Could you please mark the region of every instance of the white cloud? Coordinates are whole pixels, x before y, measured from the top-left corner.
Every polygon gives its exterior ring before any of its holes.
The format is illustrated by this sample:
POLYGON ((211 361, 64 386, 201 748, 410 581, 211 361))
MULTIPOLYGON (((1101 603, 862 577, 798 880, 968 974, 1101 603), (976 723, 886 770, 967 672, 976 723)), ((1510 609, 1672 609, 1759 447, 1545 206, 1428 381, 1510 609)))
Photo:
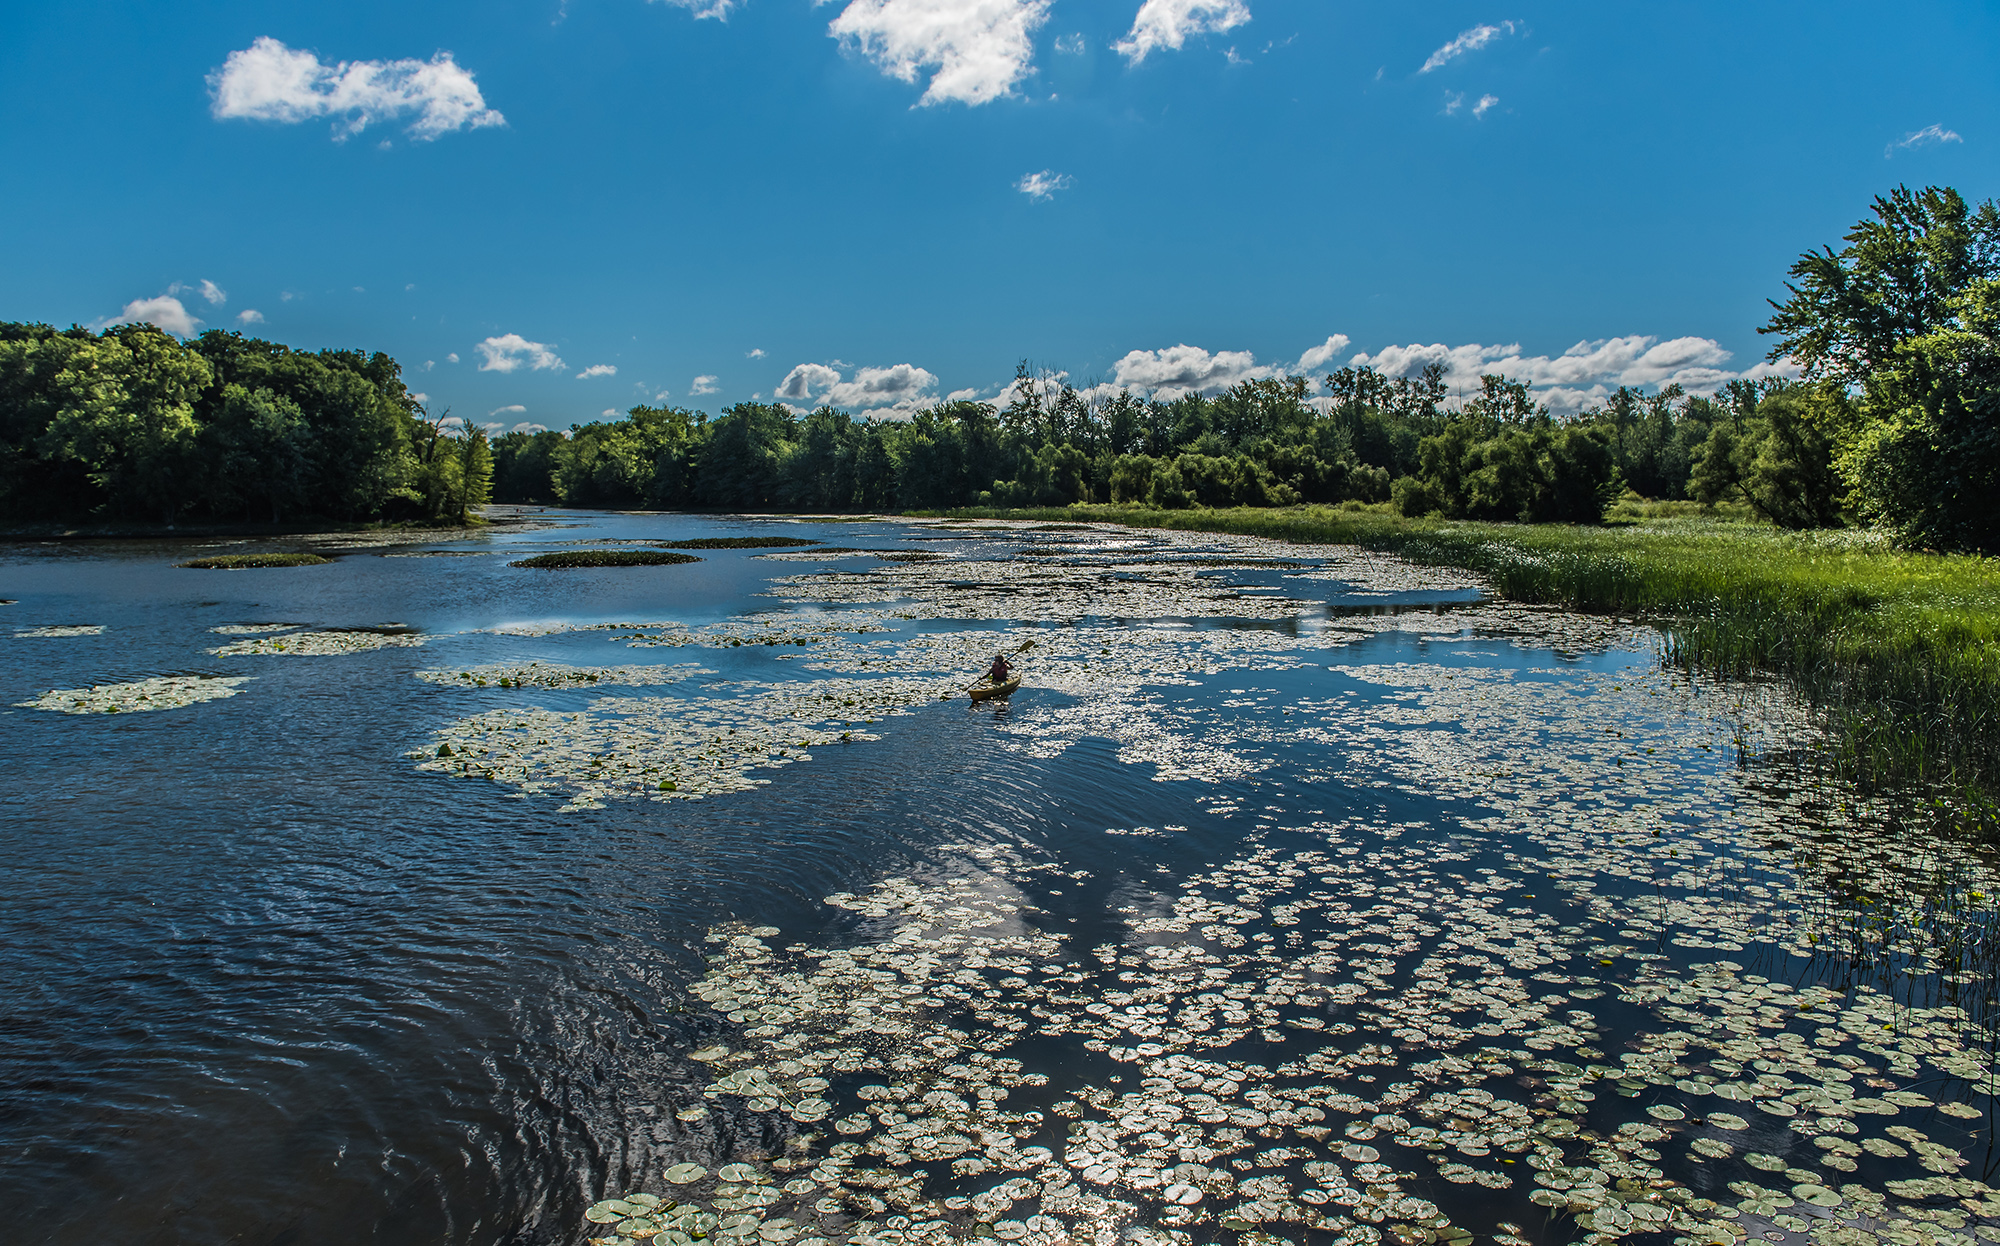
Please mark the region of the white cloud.
POLYGON ((1087 49, 1087 42, 1084 35, 1079 32, 1057 37, 1053 45, 1055 50, 1059 53, 1071 55, 1082 55, 1087 49))
POLYGON ((718 377, 714 375, 701 375, 694 378, 690 391, 690 396, 700 396, 719 392, 718 377))
POLYGON ((1485 47, 1499 38, 1517 33, 1518 24, 1508 19, 1495 25, 1479 25, 1462 32, 1455 38, 1433 52, 1420 69, 1418 73, 1428 73, 1445 65, 1456 58, 1485 47))
POLYGON ((577 374, 577 379, 588 379, 596 377, 616 375, 618 368, 614 365, 598 364, 589 366, 577 374))
POLYGON ((1134 66, 1158 49, 1179 50, 1190 36, 1224 32, 1251 21, 1250 10, 1242 0, 1145 0, 1135 17, 1133 25, 1126 38, 1112 46, 1134 66))
MULTIPOLYGON (((497 436, 509 432, 523 432, 532 434, 547 431, 546 426, 536 423, 518 422, 510 427, 499 421, 483 423, 481 427, 488 433, 489 437, 497 436)), ((503 408, 502 411, 518 411, 522 408, 503 408)), ((614 414, 612 411, 605 414, 614 414)))
POLYGON ((1026 195, 1033 201, 1038 202, 1050 199, 1059 191, 1069 189, 1075 181, 1070 175, 1056 173, 1046 169, 1025 175, 1014 184, 1014 189, 1026 195))
POLYGON ((741 4, 743 0, 659 0, 661 2, 690 10, 696 19, 714 19, 726 22, 731 12, 741 4))
POLYGON ((1413 375, 1432 362, 1444 365, 1446 382, 1455 391, 1447 405, 1456 405, 1479 389, 1479 376, 1493 373, 1528 383, 1536 398, 1562 415, 1602 403, 1620 386, 1647 388, 1678 384, 1692 394, 1712 394, 1730 380, 1799 375, 1796 367, 1788 362, 1760 363, 1739 372, 1723 367, 1733 356, 1715 340, 1689 336, 1664 341, 1654 336, 1636 335, 1578 343, 1560 356, 1524 356, 1519 345, 1391 345, 1373 354, 1357 353, 1350 362, 1358 366, 1370 366, 1390 377, 1413 375))
POLYGON ((1482 96, 1472 108, 1472 113, 1475 118, 1482 118, 1494 106, 1498 104, 1499 100, 1497 96, 1487 94, 1482 96))
POLYGON ((619 414, 615 408, 606 408, 600 413, 601 417, 608 418, 615 417, 619 414))
MULTIPOLYGON (((561 369, 565 365, 548 345, 526 340, 518 334, 510 333, 505 335, 488 338, 477 344, 476 349, 485 357, 478 370, 510 373, 526 365, 530 370, 561 369)), ((455 354, 447 357, 453 362, 458 362, 455 354)))
POLYGON ((1322 368, 1337 355, 1346 350, 1351 343, 1347 335, 1335 334, 1328 337, 1322 344, 1308 349, 1300 357, 1297 368, 1300 373, 1312 373, 1322 368))
POLYGON ((767 353, 761 348, 754 348, 746 354, 747 358, 755 359, 764 358, 767 353))
POLYGON ((1447 91, 1444 96, 1446 101, 1444 111, 1445 115, 1454 115, 1464 104, 1464 94, 1447 91))
POLYGON ((1217 393, 1242 381, 1275 375, 1280 369, 1258 364, 1250 351, 1210 351, 1184 344, 1152 351, 1132 350, 1114 364, 1112 383, 1119 388, 1151 393, 1155 397, 1171 399, 1189 392, 1217 393))
POLYGON ((460 356, 455 352, 447 354, 447 362, 454 364, 460 362, 460 356))
POLYGON ((203 297, 212 305, 220 305, 227 301, 227 293, 221 289, 211 280, 203 279, 200 283, 199 290, 203 297))
POLYGON ((1963 143, 1962 135, 1934 124, 1907 135, 1902 139, 1885 146, 1885 158, 1891 158, 1896 150, 1907 150, 1945 143, 1963 143))
POLYGON ((525 405, 513 404, 497 408, 489 413, 489 418, 502 415, 524 413, 526 409, 525 405))
POLYGON ((1346 334, 1335 334, 1303 352, 1295 364, 1260 364, 1250 351, 1222 351, 1213 353, 1184 343, 1171 348, 1130 351, 1113 365, 1111 381, 1092 388, 1089 394, 1107 398, 1123 388, 1169 401, 1190 392, 1214 395, 1244 381, 1296 375, 1310 375, 1324 368, 1352 344, 1346 334))
POLYGON ((321 117, 341 118, 334 130, 338 142, 377 122, 416 113, 406 132, 415 140, 426 141, 457 130, 505 124, 502 114, 487 107, 471 73, 456 64, 449 52, 439 51, 428 62, 416 60, 323 63, 311 52, 292 49, 271 37, 260 37, 247 49, 231 52, 221 69, 209 74, 213 116, 293 123, 321 117))
POLYGON ((266 318, 260 311, 253 309, 246 309, 238 314, 236 318, 240 324, 247 326, 265 323, 266 318))
POLYGON ((434 369, 435 365, 435 360, 426 360, 423 365, 424 371, 428 372, 434 369))
POLYGON ((1015 84, 1029 72, 1033 54, 1032 34, 1046 21, 1050 0, 853 0, 829 26, 829 33, 874 62, 886 74, 913 83, 922 68, 936 69, 919 103, 924 105, 958 102, 976 106, 1010 94, 1015 84))
POLYGON ((933 401, 937 377, 927 370, 907 363, 884 368, 858 368, 847 380, 838 368, 822 364, 809 363, 797 365, 789 372, 774 393, 775 399, 789 403, 862 410, 887 408, 895 412, 908 412, 933 401))
POLYGON ((101 328, 119 324, 148 323, 182 337, 191 337, 202 322, 190 314, 178 298, 168 294, 153 298, 133 300, 127 304, 117 316, 96 323, 94 327, 101 328))

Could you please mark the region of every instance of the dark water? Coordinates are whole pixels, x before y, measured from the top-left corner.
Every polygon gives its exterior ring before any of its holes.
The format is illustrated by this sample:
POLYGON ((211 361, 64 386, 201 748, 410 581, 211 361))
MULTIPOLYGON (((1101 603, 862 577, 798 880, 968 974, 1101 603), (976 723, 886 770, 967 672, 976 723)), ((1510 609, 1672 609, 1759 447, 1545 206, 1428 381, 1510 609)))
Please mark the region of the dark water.
MULTIPOLYGON (((1311 825, 1400 829, 1398 842, 1458 843, 1464 872, 1550 854, 1507 824, 1538 797, 1463 771, 1437 784, 1380 729, 1350 730, 1353 706, 1399 712, 1406 695, 1344 668, 1463 670, 1489 680, 1495 697, 1583 694, 1617 679, 1654 678, 1650 641, 1634 630, 1589 643, 1460 629, 1449 611, 1477 596, 1456 585, 1375 592, 1248 567, 1213 575, 1314 600, 1298 621, 1194 619, 1189 632, 1309 630, 1382 608, 1419 609, 1434 625, 1385 629, 1289 669, 1218 669, 1142 694, 1152 727, 1093 724, 1085 698, 1059 691, 982 711, 940 700, 870 729, 881 735, 766 774, 768 785, 699 802, 618 801, 563 813, 561 799, 418 771, 407 756, 449 723, 506 698, 415 681, 413 671, 503 661, 599 664, 696 661, 714 672, 675 694, 811 676, 763 646, 631 651, 609 631, 494 635, 507 626, 672 621, 695 628, 752 615, 822 613, 761 594, 772 579, 818 569, 719 550, 688 566, 547 574, 508 567, 507 555, 575 542, 768 532, 769 523, 677 517, 567 516, 565 526, 441 543, 477 557, 388 557, 364 548, 327 567, 230 573, 176 569, 192 545, 17 545, 0 562, 3 630, 102 624, 101 636, 0 638, 0 701, 169 674, 253 674, 238 696, 155 713, 105 715, 0 709, 0 1196, 5 1240, 27 1242, 580 1242, 593 1200, 657 1184, 665 1163, 723 1161, 771 1142, 748 1117, 697 1140, 672 1117, 712 1075, 687 1053, 738 1029, 690 995, 717 927, 737 921, 815 944, 857 938, 863 927, 821 897, 951 868, 968 845, 994 845, 1081 877, 1032 891, 1036 921, 1082 947, 1129 937, 1117 910, 1227 861, 1250 842, 1311 825), (414 628, 427 643, 330 657, 208 655, 223 624, 414 628), (1181 778, 1164 782, 1149 740, 1197 750, 1181 778), (1231 749, 1256 753, 1252 770, 1217 761, 1231 749), (1177 829, 1158 836, 1106 836, 1131 827, 1177 829), (1299 732, 1309 715, 1335 734, 1299 732)), ((1760 808, 1739 826, 1783 826, 1794 794, 1736 770, 1725 688, 1658 691, 1655 729, 1692 743, 1667 785, 1760 808)), ((1736 961, 1797 984, 1853 978, 1854 969, 1761 944, 1764 923, 1792 919, 1793 899, 1738 894, 1736 961)), ((1427 1196, 1466 1222, 1535 1215, 1525 1183, 1503 1196, 1438 1184, 1427 1196)), ((836 545, 922 547, 895 524, 785 524, 781 528, 836 545)), ((1033 1047, 1059 1083, 1112 1077, 1116 1064, 1057 1038, 1033 1047)), ((1555 922, 1617 925, 1556 883, 1526 902, 1555 922)), ((1608 999, 1583 1038, 1615 1053, 1614 1030, 1644 1020, 1608 999)), ((1541 711, 1482 728, 1470 708, 1451 731, 1486 743, 1541 711)), ((1924 1128, 1958 1147, 1983 1124, 1931 1117, 1924 1128)), ((983 622, 915 619, 896 635, 977 629, 983 622)), ((581 710, 595 693, 533 692, 534 705, 581 710)), ((1905 1170, 1866 1155, 1857 1181, 1878 1185, 1905 1170)), ((1684 801, 1667 821, 1712 836, 1717 828, 1684 801)), ((1670 946, 1664 924, 1652 944, 1679 963, 1722 956, 1670 946)), ((1613 802, 1622 810, 1669 803, 1664 788, 1613 802)), ((1649 887, 1622 876, 1596 895, 1643 896, 1649 887)), ((1750 861, 1730 876, 1754 888, 1770 863, 1750 861)), ((1572 1230, 1535 1222, 1529 1236, 1562 1241, 1572 1230)), ((1710 1172, 1707 1196, 1732 1198, 1710 1172)))

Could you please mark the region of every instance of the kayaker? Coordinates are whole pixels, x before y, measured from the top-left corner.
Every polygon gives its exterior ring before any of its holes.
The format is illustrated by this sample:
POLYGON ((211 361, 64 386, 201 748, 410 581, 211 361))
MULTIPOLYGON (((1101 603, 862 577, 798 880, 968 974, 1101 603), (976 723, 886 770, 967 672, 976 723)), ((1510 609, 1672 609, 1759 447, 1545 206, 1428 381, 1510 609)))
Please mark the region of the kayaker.
POLYGON ((994 685, 1005 684, 1011 675, 1011 669, 1006 660, 1004 653, 997 653, 989 671, 989 682, 994 685))

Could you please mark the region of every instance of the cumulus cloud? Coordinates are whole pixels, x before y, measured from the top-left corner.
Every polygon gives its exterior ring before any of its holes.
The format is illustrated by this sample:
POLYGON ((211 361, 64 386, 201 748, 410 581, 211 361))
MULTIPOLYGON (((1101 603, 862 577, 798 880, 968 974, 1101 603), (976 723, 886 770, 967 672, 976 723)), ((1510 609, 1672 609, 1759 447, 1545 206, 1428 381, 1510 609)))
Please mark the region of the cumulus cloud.
POLYGON ((700 396, 719 392, 718 377, 714 375, 701 375, 694 378, 690 390, 690 396, 700 396))
POLYGON ((1911 133, 1885 147, 1885 158, 1891 158, 1897 150, 1910 150, 1945 143, 1963 143, 1962 135, 1934 124, 1911 133))
POLYGON ((1190 392, 1217 393, 1242 381, 1273 376, 1279 369, 1257 364, 1252 351, 1227 351, 1213 352, 1183 343, 1169 348, 1131 351, 1113 364, 1112 384, 1120 388, 1150 393, 1167 400, 1190 392))
POLYGON ((841 369, 824 364, 808 363, 795 366, 778 386, 773 397, 790 405, 828 406, 853 410, 876 410, 886 408, 893 412, 908 412, 933 400, 937 377, 925 369, 907 363, 881 368, 861 367, 845 380, 841 369))
POLYGON ((502 415, 524 413, 526 409, 525 405, 512 404, 497 408, 489 412, 489 418, 502 415))
POLYGON ((1473 105, 1472 114, 1475 118, 1481 118, 1494 106, 1499 102, 1498 97, 1486 93, 1473 105))
POLYGON ((764 358, 766 354, 765 350, 761 348, 754 348, 746 354, 747 358, 755 359, 764 358))
POLYGON ((246 309, 237 315, 236 319, 240 324, 247 326, 265 323, 266 318, 260 311, 253 309, 246 309))
POLYGON ((1184 343, 1166 349, 1130 351, 1113 365, 1111 381, 1092 388, 1091 393, 1106 397, 1124 388, 1167 401, 1191 392, 1213 395, 1244 381, 1312 374, 1324 368, 1352 344, 1347 334, 1332 334, 1321 343, 1304 351, 1295 364, 1260 364, 1251 351, 1211 351, 1184 343))
POLYGON ((1347 335, 1335 334, 1328 337, 1322 344, 1308 349, 1300 357, 1297 367, 1300 372, 1309 373, 1317 371, 1349 347, 1351 341, 1347 335))
POLYGON ((1133 25, 1125 39, 1114 44, 1114 49, 1135 66, 1157 49, 1178 50, 1193 35, 1224 32, 1251 21, 1251 13, 1243 0, 1145 0, 1135 17, 1133 25))
POLYGON ((179 299, 169 294, 147 299, 134 300, 125 305, 118 315, 96 323, 93 327, 102 328, 112 325, 135 323, 148 323, 181 337, 191 337, 202 322, 191 315, 179 299))
POLYGON ((741 0, 660 0, 660 2, 687 9, 698 19, 716 19, 725 22, 733 10, 740 6, 741 0))
POLYGON ((455 351, 447 355, 447 362, 454 364, 460 362, 460 357, 455 351))
POLYGON ((1757 364, 1742 372, 1726 368, 1732 354, 1711 338, 1686 337, 1664 340, 1646 334, 1579 342, 1560 356, 1523 355, 1519 345, 1391 345, 1373 354, 1356 353, 1351 364, 1372 367, 1390 377, 1413 375, 1432 363, 1442 364, 1455 401, 1478 390, 1481 375, 1497 374, 1528 383, 1538 400, 1562 415, 1602 403, 1620 386, 1647 388, 1678 384, 1692 394, 1711 394, 1731 380, 1798 375, 1798 368, 1788 362, 1757 364))
POLYGON ((588 379, 603 376, 615 376, 618 370, 616 365, 602 364, 588 366, 576 375, 576 379, 588 379))
POLYGON ((1434 51, 1421 67, 1418 73, 1429 73, 1464 55, 1483 48, 1501 37, 1514 35, 1518 28, 1517 22, 1509 20, 1492 25, 1479 25, 1462 32, 1454 39, 1434 51))
POLYGON ((199 285, 199 291, 206 300, 212 305, 220 305, 227 302, 227 293, 221 289, 211 280, 203 279, 199 285))
POLYGON ((323 64, 313 52, 293 49, 268 36, 256 39, 250 48, 230 53, 222 67, 209 75, 213 117, 295 123, 322 117, 336 117, 335 141, 343 141, 374 123, 415 114, 405 132, 423 142, 457 130, 505 124, 502 114, 487 107, 472 74, 457 64, 449 52, 439 51, 430 60, 364 61, 323 64))
POLYGON ((1046 169, 1025 175, 1014 184, 1014 189, 1028 196, 1031 201, 1039 202, 1048 200, 1058 192, 1070 188, 1075 180, 1069 175, 1056 173, 1046 169))
POLYGON ((829 33, 876 64, 887 75, 913 83, 922 69, 935 70, 919 103, 929 105, 953 102, 977 105, 1011 94, 1015 84, 1029 72, 1033 54, 1032 35, 1047 19, 1050 0, 854 0, 829 24, 829 33))
MULTIPOLYGON (((489 337, 475 346, 485 359, 479 366, 480 371, 514 372, 524 366, 531 370, 560 369, 565 366, 550 346, 526 340, 518 334, 510 333, 501 336, 489 337)), ((452 362, 458 362, 455 354, 447 357, 452 362)))

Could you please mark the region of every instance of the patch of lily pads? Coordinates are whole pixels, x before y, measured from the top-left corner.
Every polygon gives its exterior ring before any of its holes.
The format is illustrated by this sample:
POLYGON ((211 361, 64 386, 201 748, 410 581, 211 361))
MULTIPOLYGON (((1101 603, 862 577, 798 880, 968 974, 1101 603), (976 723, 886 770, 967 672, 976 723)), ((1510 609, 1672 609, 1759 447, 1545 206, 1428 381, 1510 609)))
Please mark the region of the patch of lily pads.
MULTIPOLYGON (((795 658, 810 668, 916 678, 1016 645, 1034 687, 993 730, 1020 752, 1050 760, 1087 739, 1113 739, 1119 759, 1190 788, 1213 815, 1247 819, 1232 848, 1188 876, 1131 870, 1110 893, 1123 929, 1086 946, 1039 901, 1092 881, 1030 848, 947 844, 935 876, 895 878, 827 900, 851 919, 842 936, 786 944, 773 927, 720 926, 707 974, 691 988, 726 1038, 688 1057, 709 1071, 701 1094, 672 1105, 688 1156, 588 1212, 594 1241, 884 1246, 971 1242, 1394 1246, 1551 1241, 1953 1246, 2000 1241, 2000 1202, 1983 1165, 1996 1071, 1983 997, 1996 870, 1976 847, 1896 834, 1890 795, 1765 785, 1735 758, 1805 748, 1816 732, 1809 709, 1777 687, 1685 679, 1649 660, 1651 633, 1629 624, 1489 603, 1445 614, 1343 618, 1268 630, 1188 627, 1224 602, 1176 572, 1106 558, 1138 586, 1062 568, 996 573, 967 547, 939 575, 798 577, 780 592, 857 618, 1012 619, 1029 626, 825 636, 795 658), (1441 797, 1462 811, 1437 824, 1368 816, 1292 818, 1299 784, 1441 797), (1441 647, 1499 640, 1543 656, 1524 663, 1366 662, 1351 646, 1393 630, 1441 647), (1274 676, 1311 665, 1331 676, 1304 698, 1274 676), (1623 652, 1630 666, 1567 667, 1545 656, 1623 652), (744 1136, 782 1139, 764 1152, 718 1150, 744 1136), (1211 707, 1175 694, 1196 683, 1220 690, 1211 707), (1092 623, 1125 607, 1156 623, 1092 623)), ((1321 568, 1360 591, 1402 592, 1420 572, 1343 556, 1321 568)), ((1109 827, 1132 840, 1179 837, 1178 827, 1109 827)), ((978 531, 987 552, 1019 534, 978 531)))
POLYGON ((232 570, 326 565, 334 560, 316 554, 306 553, 262 553, 219 555, 201 557, 176 565, 183 568, 232 570))
POLYGON ((73 714, 111 714, 167 710, 236 696, 251 677, 183 676, 162 676, 132 682, 67 689, 54 689, 31 701, 18 703, 19 707, 73 714))
POLYGON ((418 680, 449 687, 568 689, 617 686, 658 686, 716 672, 692 663, 669 665, 629 665, 610 667, 593 667, 541 662, 520 663, 493 663, 459 669, 436 669, 413 672, 418 680))
POLYGON ((14 635, 16 639, 38 639, 71 638, 100 635, 108 629, 102 625, 51 625, 30 629, 16 631, 14 635))
POLYGON ((626 549, 622 550, 572 550, 547 553, 511 562, 509 566, 539 569, 579 569, 617 567, 675 565, 701 561, 694 556, 663 549, 626 549))
POLYGON ((420 648, 426 641, 421 634, 390 630, 356 629, 292 632, 286 634, 249 636, 206 652, 220 656, 341 656, 387 648, 420 648))

